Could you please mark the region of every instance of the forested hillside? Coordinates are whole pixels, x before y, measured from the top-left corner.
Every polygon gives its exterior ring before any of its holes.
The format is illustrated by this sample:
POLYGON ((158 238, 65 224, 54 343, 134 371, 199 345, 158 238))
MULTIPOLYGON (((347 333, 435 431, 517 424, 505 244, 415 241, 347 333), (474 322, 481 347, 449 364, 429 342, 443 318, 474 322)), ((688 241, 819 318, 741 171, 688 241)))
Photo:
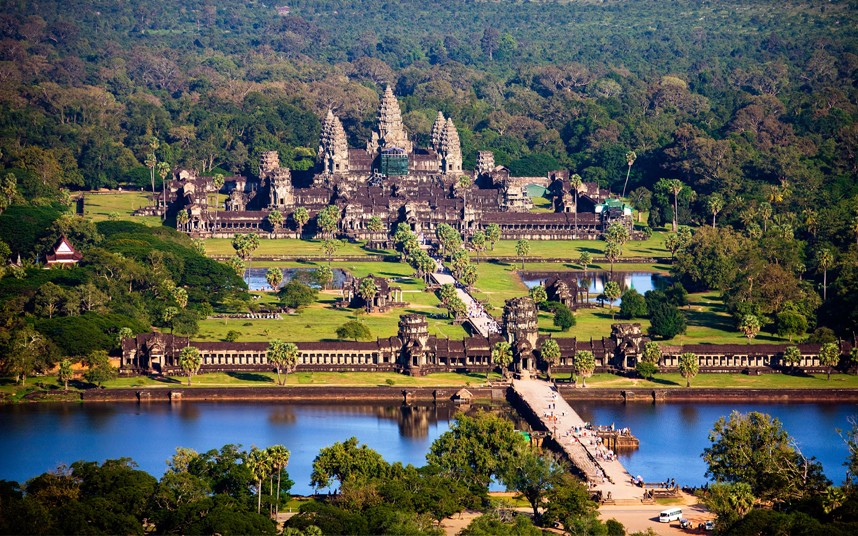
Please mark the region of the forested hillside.
MULTIPOLYGON (((0 142, 4 203, 56 198, 60 187, 76 189, 150 184, 146 158, 153 137, 160 140, 156 160, 176 166, 254 174, 260 151, 279 149, 282 162, 296 170, 313 166, 321 115, 329 106, 338 110, 353 145, 362 145, 370 132, 383 84, 393 85, 402 102, 405 122, 419 143, 426 141, 437 109, 454 119, 461 136, 466 167, 473 165, 476 150, 489 150, 516 175, 534 175, 564 166, 620 192, 630 167, 631 202, 649 212, 649 225, 659 226, 674 219, 674 197, 659 179, 680 179, 684 185, 675 204, 680 224, 727 224, 762 248, 753 255, 760 263, 735 260, 717 266, 735 278, 735 265, 782 268, 791 285, 813 277, 827 296, 828 324, 847 336, 856 324, 858 289, 858 231, 858 126, 856 120, 858 57, 858 4, 854 1, 804 2, 758 0, 557 2, 469 1, 310 1, 144 0, 133 2, 102 0, 3 1, 0 19, 0 142), (626 152, 634 150, 638 158, 628 167, 626 152)), ((743 287, 718 275, 703 279, 688 269, 680 274, 691 287, 737 291, 739 303, 759 292, 752 273, 743 287)), ((718 251, 745 251, 744 242, 733 242, 718 251)), ((698 258, 680 258, 679 266, 701 267, 698 258)), ((801 305, 804 316, 816 311, 818 303, 801 305)), ((777 304, 804 300, 798 292, 777 304)))

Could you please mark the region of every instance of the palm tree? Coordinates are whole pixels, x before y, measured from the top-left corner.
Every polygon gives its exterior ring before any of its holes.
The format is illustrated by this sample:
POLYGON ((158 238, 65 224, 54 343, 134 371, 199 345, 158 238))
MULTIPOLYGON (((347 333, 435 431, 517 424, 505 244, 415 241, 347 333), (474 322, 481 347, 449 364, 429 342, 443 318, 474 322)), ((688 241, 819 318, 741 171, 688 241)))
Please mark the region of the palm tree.
POLYGON ((485 231, 487 240, 491 245, 491 249, 493 252, 496 242, 501 238, 501 230, 499 224, 493 223, 487 226, 485 231))
POLYGON ((583 387, 586 387, 586 378, 590 377, 595 369, 595 358, 592 351, 579 351, 575 353, 574 362, 574 369, 582 378, 582 383, 583 387))
POLYGON ((281 478, 283 470, 288 464, 290 457, 290 451, 282 445, 274 445, 266 448, 268 458, 273 470, 277 473, 277 488, 275 508, 275 517, 279 512, 280 500, 281 478))
POLYGON ((614 281, 609 281, 604 285, 603 293, 609 301, 609 307, 612 312, 612 320, 614 315, 612 307, 612 302, 621 296, 622 291, 618 283, 614 281))
POLYGON ((165 181, 166 177, 171 171, 170 164, 166 162, 160 162, 157 166, 158 173, 162 180, 163 209, 162 220, 166 219, 167 205, 167 199, 166 194, 167 190, 167 186, 165 181))
POLYGON ((712 213, 712 227, 715 228, 716 224, 716 215, 723 209, 724 205, 724 200, 722 196, 718 193, 714 193, 708 198, 707 202, 707 206, 708 210, 712 213))
POLYGON ((358 289, 358 295, 365 301, 367 313, 372 309, 372 301, 379 292, 378 286, 376 285, 374 277, 371 275, 362 280, 358 289))
POLYGON ((629 178, 631 168, 635 161, 636 161, 637 157, 636 153, 633 151, 628 151, 626 154, 626 158, 628 165, 627 177, 626 177, 621 197, 625 197, 625 193, 629 178))
POLYGON ((790 346, 785 349, 783 353, 783 360, 785 364, 789 365, 791 370, 794 370, 795 366, 800 362, 801 358, 801 354, 799 349, 795 346, 790 346))
MULTIPOLYGON (((512 347, 507 341, 496 342, 491 351, 491 359, 492 363, 500 367, 504 379, 506 378, 509 365, 512 363, 513 359, 512 347)), ((487 371, 487 380, 488 378, 489 371, 487 371)))
POLYGON ((823 271, 824 280, 823 278, 823 301, 827 301, 827 271, 833 264, 834 259, 831 250, 827 248, 822 248, 817 253, 817 267, 823 271))
POLYGON ((823 344, 819 351, 819 361, 821 365, 827 367, 828 380, 830 381, 831 369, 839 363, 840 357, 840 347, 835 343, 832 342, 823 344))
POLYGON ((215 228, 217 228, 218 217, 219 199, 219 193, 225 182, 223 174, 218 173, 212 176, 211 183, 214 188, 214 198, 215 220, 215 228))
POLYGON ((180 210, 177 214, 176 218, 177 226, 180 230, 187 231, 186 226, 190 219, 186 210, 180 210))
POLYGON ((467 191, 471 186, 473 182, 470 176, 465 175, 461 175, 457 182, 457 189, 462 191, 463 201, 467 203, 467 191))
POLYGON ((553 338, 547 338, 542 342, 540 349, 540 358, 547 364, 547 374, 550 381, 551 376, 551 367, 559 362, 561 354, 558 343, 553 338))
POLYGON ((745 314, 742 319, 739 326, 740 331, 744 333, 748 340, 748 344, 759 332, 761 328, 761 323, 758 317, 752 314, 745 314))
POLYGON ((609 260, 610 264, 610 270, 613 274, 613 265, 616 261, 620 259, 621 253, 620 245, 613 241, 607 241, 605 249, 605 257, 609 260))
POLYGON ((282 224, 284 219, 282 214, 279 210, 275 209, 268 214, 267 219, 272 228, 275 232, 279 229, 282 224))
POLYGON ((193 374, 197 372, 201 365, 201 357, 199 351, 196 347, 187 346, 181 350, 179 357, 179 364, 181 368, 188 376, 188 386, 191 386, 191 378, 193 374))
POLYGON ((681 354, 679 361, 679 371, 682 377, 686 379, 687 383, 687 387, 690 387, 690 380, 699 373, 699 359, 695 354, 688 352, 681 354))
POLYGON ((270 342, 267 351, 267 357, 269 361, 275 365, 275 369, 278 376, 278 385, 285 385, 285 378, 281 382, 281 369, 284 369, 286 376, 294 368, 297 362, 299 352, 297 346, 292 343, 285 343, 276 339, 270 342))
POLYGON ((277 287, 283 280, 283 273, 281 269, 276 267, 272 267, 267 270, 266 275, 266 279, 267 283, 272 287, 272 291, 276 291, 277 287))
POLYGON ((146 155, 144 163, 146 167, 150 169, 151 186, 153 198, 153 203, 157 199, 155 195, 155 185, 154 181, 155 175, 155 171, 157 164, 157 159, 153 151, 152 153, 146 155))
POLYGON ((73 373, 71 360, 67 359, 63 359, 59 364, 58 371, 58 380, 64 384, 64 391, 68 391, 68 382, 72 377, 73 373))
POLYGON ((516 244, 516 255, 521 259, 522 269, 524 269, 524 259, 529 253, 530 249, 529 242, 525 239, 519 239, 516 244))
POLYGON ((303 234, 303 227, 309 220, 309 214, 308 210, 304 207, 297 207, 293 213, 293 218, 298 228, 299 240, 303 234))
POLYGON ((261 513, 261 502, 262 482, 270 475, 271 465, 266 451, 258 449, 254 446, 247 455, 245 462, 252 477, 256 483, 258 502, 257 509, 257 513, 261 513))
POLYGON ((759 207, 758 213, 763 220, 763 233, 767 232, 767 224, 768 220, 772 217, 773 211, 771 204, 767 202, 762 202, 759 207))
POLYGON ((668 187, 673 195, 674 199, 673 232, 677 232, 678 228, 678 195, 682 190, 684 186, 682 182, 678 179, 670 179, 669 182, 668 187))
POLYGON ((578 195, 579 189, 583 183, 582 177, 578 173, 573 174, 569 177, 570 185, 574 191, 575 197, 575 222, 576 234, 578 230, 578 195))
POLYGON ((578 261, 581 266, 586 276, 587 269, 592 262, 592 257, 590 253, 586 251, 582 251, 579 257, 578 261))

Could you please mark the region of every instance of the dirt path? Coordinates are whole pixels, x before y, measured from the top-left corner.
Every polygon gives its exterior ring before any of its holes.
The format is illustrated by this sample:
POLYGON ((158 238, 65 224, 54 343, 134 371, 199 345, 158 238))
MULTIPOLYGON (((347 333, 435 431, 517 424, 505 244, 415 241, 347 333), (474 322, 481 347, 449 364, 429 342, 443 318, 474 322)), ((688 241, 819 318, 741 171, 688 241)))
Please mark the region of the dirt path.
MULTIPOLYGON (((615 519, 624 525, 628 533, 643 531, 651 527, 657 535, 675 535, 704 534, 700 531, 680 529, 678 522, 662 523, 658 521, 658 513, 673 506, 682 508, 684 517, 690 520, 695 528, 699 523, 715 518, 697 500, 694 496, 683 493, 676 503, 668 506, 664 505, 604 505, 599 508, 599 512, 601 520, 615 519)), ((441 526, 447 536, 454 536, 483 513, 476 511, 468 510, 441 521, 441 526)), ((492 496, 514 497, 515 493, 491 493, 492 496)), ((530 508, 516 508, 519 512, 527 514, 530 508)))
POLYGON ((658 522, 658 513, 671 507, 677 507, 682 508, 684 517, 692 522, 692 526, 696 527, 707 520, 714 519, 714 515, 708 512, 703 505, 699 503, 696 497, 683 493, 680 500, 670 505, 661 505, 657 504, 651 505, 604 505, 599 508, 600 518, 604 521, 612 518, 622 523, 628 533, 646 530, 651 527, 655 533, 660 535, 703 534, 703 531, 681 529, 678 522, 662 523, 658 522))

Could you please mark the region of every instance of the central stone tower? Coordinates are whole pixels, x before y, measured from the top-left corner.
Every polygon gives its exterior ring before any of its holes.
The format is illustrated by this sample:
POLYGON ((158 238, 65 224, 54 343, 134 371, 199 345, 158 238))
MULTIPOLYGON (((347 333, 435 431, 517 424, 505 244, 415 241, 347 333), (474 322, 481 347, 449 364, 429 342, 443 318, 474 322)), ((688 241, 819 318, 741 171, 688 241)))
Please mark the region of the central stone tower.
POLYGON ((374 155, 386 149, 395 148, 402 150, 406 154, 413 153, 413 145, 403 124, 399 104, 390 87, 387 86, 379 107, 378 116, 378 131, 372 133, 372 138, 367 147, 368 151, 374 155))

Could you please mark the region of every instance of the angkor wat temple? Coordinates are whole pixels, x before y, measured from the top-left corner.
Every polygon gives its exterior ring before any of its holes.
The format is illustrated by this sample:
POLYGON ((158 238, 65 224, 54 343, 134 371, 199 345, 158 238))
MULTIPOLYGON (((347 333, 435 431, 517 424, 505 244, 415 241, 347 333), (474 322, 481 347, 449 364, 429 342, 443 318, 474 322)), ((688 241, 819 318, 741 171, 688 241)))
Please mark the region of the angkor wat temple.
POLYGON ((341 120, 330 109, 322 125, 315 170, 307 177, 298 178, 280 163, 277 151, 262 153, 258 178, 228 177, 218 192, 209 177, 199 177, 193 171, 181 170, 167 183, 169 212, 185 211, 188 217, 178 228, 196 237, 228 237, 237 233, 254 232, 267 237, 298 237, 304 233, 316 233, 315 216, 327 205, 339 207, 338 236, 377 244, 386 243, 399 222, 407 222, 415 233, 432 237, 438 224, 447 223, 466 236, 493 223, 500 227, 502 239, 598 239, 609 224, 619 219, 632 229, 631 207, 609 197, 609 192, 592 183, 583 183, 576 190, 570 184, 568 171, 554 171, 543 177, 512 177, 506 167, 496 166, 492 152, 479 151, 476 170, 464 171, 459 134, 452 120, 439 112, 432 128, 430 148, 415 147, 402 121, 399 103, 388 86, 380 102, 377 127, 364 148, 349 148, 341 120), (535 212, 525 189, 532 184, 549 189, 553 199, 553 211, 535 212), (292 216, 297 207, 307 208, 311 220, 301 227, 292 216), (216 199, 216 192, 228 196, 223 206, 209 206, 209 197, 216 199), (282 224, 272 225, 267 216, 276 209, 283 217, 282 224), (385 225, 381 227, 368 225, 375 217, 385 225))
MULTIPOLYGON (((416 375, 447 371, 484 373, 496 368, 491 359, 492 347, 499 341, 509 341, 513 352, 512 370, 533 372, 546 367, 539 354, 542 343, 548 336, 538 334, 536 306, 529 296, 508 300, 503 311, 503 334, 484 337, 478 335, 456 340, 429 335, 427 319, 422 315, 408 314, 400 316, 398 335, 369 342, 338 341, 322 342, 296 342, 299 352, 296 368, 302 371, 328 371, 351 372, 387 371, 416 375)), ((193 341, 160 333, 145 333, 122 341, 122 374, 181 374, 178 357, 181 349, 188 345, 196 347, 203 358, 200 372, 233 371, 273 371, 273 366, 267 359, 268 342, 213 342, 193 341)), ((688 351, 697 355, 701 372, 773 372, 788 369, 783 357, 787 344, 688 344, 662 346, 661 371, 677 370, 680 355, 688 351)), ((562 356, 551 368, 554 375, 572 374, 576 353, 589 350, 595 356, 596 371, 618 371, 633 370, 648 338, 642 334, 640 324, 614 324, 610 336, 597 339, 556 338, 562 356)), ((807 371, 823 371, 819 358, 820 344, 797 344, 802 360, 791 367, 807 371)), ((856 342, 840 342, 841 356, 847 356, 856 342)))

